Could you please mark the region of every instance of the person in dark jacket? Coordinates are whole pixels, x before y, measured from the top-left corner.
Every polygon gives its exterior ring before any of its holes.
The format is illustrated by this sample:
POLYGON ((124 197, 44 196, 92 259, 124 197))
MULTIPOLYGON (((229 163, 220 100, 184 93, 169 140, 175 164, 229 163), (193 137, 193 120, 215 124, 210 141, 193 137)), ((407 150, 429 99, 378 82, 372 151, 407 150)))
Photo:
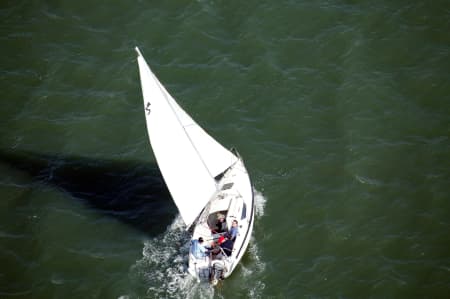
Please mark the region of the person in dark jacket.
POLYGON ((216 232, 219 233, 227 232, 227 226, 225 218, 225 216, 221 214, 218 214, 218 219, 216 225, 216 232))
POLYGON ((225 236, 225 240, 220 246, 223 250, 227 256, 231 256, 234 242, 226 237, 225 236))
POLYGON ((221 236, 218 242, 218 246, 221 248, 217 248, 217 247, 212 251, 214 256, 214 259, 222 259, 225 257, 224 254, 227 256, 231 256, 233 247, 233 241, 232 241, 226 236, 221 236))

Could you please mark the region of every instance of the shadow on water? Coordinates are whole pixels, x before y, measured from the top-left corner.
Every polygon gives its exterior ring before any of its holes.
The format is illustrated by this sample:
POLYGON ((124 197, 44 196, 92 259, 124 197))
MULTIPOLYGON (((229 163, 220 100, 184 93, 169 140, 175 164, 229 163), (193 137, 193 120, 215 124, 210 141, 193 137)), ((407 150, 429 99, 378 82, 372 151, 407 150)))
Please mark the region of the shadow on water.
POLYGON ((24 172, 31 176, 34 181, 52 186, 70 194, 74 198, 82 201, 87 205, 97 210, 101 213, 114 217, 148 234, 155 235, 163 232, 176 215, 177 209, 172 200, 158 168, 156 164, 128 161, 102 160, 83 157, 43 154, 27 151, 0 151, 0 161, 24 172))

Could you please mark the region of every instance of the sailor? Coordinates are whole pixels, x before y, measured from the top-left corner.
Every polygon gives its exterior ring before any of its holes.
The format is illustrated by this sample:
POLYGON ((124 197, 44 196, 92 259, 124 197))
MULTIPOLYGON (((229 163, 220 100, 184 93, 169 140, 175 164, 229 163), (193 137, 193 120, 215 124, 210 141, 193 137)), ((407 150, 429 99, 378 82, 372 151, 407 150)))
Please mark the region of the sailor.
POLYGON ((225 253, 226 256, 231 256, 233 247, 233 241, 232 241, 226 236, 221 236, 219 239, 218 243, 221 249, 221 250, 217 248, 213 250, 213 254, 217 253, 216 257, 214 258, 219 259, 223 259, 224 257, 223 253, 225 253))
POLYGON ((218 219, 216 225, 216 232, 218 233, 222 233, 227 231, 227 225, 225 220, 225 216, 222 214, 218 213, 218 219))
POLYGON ((203 238, 199 236, 198 240, 192 240, 192 245, 191 250, 193 255, 197 258, 202 258, 208 256, 209 254, 208 248, 203 244, 204 242, 203 238))
POLYGON ((233 220, 232 222, 232 226, 229 231, 228 234, 229 239, 233 242, 234 242, 238 234, 238 222, 237 220, 233 220))
POLYGON ((221 247, 227 256, 231 256, 232 252, 233 246, 234 245, 232 240, 228 239, 229 238, 225 236, 225 241, 220 244, 221 247))

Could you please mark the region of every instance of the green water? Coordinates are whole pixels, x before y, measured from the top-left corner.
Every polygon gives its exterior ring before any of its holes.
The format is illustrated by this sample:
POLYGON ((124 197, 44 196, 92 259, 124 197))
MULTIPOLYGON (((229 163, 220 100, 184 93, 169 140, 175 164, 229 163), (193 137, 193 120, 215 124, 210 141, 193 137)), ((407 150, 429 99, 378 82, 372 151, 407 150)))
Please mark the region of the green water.
POLYGON ((81 1, 3 1, 0 5, 0 88, 0 298, 448 298, 450 294, 450 34, 450 8, 448 1, 244 1, 105 1, 94 3, 81 1), (245 160, 256 190, 257 214, 252 242, 238 269, 218 289, 196 283, 185 271, 188 237, 158 171, 147 137, 134 46, 139 46, 155 73, 193 118, 224 145, 236 147, 245 160))

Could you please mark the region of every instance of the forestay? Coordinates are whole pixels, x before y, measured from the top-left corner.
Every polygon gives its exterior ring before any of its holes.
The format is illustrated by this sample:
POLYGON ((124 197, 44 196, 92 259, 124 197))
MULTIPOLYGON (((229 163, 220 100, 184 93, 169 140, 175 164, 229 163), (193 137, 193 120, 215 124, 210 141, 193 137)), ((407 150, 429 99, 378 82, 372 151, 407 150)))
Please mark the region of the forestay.
POLYGON ((150 69, 137 47, 138 63, 145 109, 147 129, 151 145, 159 167, 172 197, 175 202, 184 221, 188 227, 190 226, 216 191, 217 186, 214 177, 220 174, 230 166, 237 161, 237 157, 212 138, 179 106, 162 85, 150 69))

